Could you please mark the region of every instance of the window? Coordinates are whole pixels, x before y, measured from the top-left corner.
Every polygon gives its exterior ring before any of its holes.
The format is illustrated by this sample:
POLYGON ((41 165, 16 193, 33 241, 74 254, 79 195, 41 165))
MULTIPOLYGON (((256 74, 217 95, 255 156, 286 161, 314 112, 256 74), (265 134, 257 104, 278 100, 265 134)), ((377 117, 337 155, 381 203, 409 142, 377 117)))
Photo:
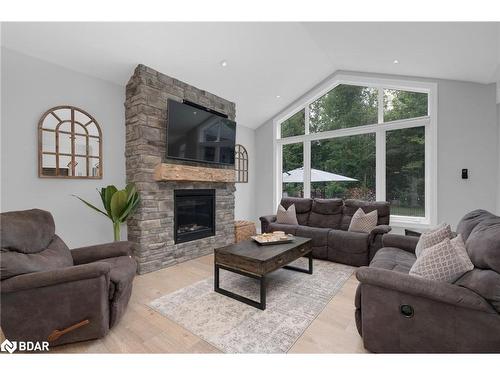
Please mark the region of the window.
POLYGON ((283 155, 282 181, 283 187, 282 185, 283 196, 290 197, 304 197, 304 183, 303 154, 303 143, 297 143, 295 144, 289 144, 283 145, 282 151, 283 155))
POLYGON ((386 134, 386 198, 391 204, 391 211, 393 215, 425 217, 425 127, 417 127, 404 129, 388 131, 386 134))
POLYGON ((377 89, 366 87, 340 84, 336 87, 310 105, 310 132, 319 132, 340 129, 377 123, 378 113, 377 105, 378 103, 378 96, 377 89))
POLYGON ((277 127, 275 162, 280 168, 276 178, 275 198, 276 204, 282 196, 376 200, 386 200, 391 202, 392 223, 431 224, 435 219, 435 188, 434 158, 435 154, 435 126, 436 115, 433 101, 436 96, 436 85, 432 83, 413 82, 339 74, 321 88, 309 94, 302 104, 303 108, 274 121, 277 127))
POLYGON ((375 133, 371 133, 337 138, 313 141, 311 145, 311 197, 318 198, 332 198, 337 197, 346 199, 351 198, 375 201, 375 133))
POLYGON ((281 123, 281 138, 290 137, 292 136, 303 135, 305 130, 305 109, 300 111, 281 123))
POLYGON ((428 96, 426 93, 412 92, 398 90, 384 89, 384 122, 400 120, 424 116, 427 116, 428 112, 428 96))

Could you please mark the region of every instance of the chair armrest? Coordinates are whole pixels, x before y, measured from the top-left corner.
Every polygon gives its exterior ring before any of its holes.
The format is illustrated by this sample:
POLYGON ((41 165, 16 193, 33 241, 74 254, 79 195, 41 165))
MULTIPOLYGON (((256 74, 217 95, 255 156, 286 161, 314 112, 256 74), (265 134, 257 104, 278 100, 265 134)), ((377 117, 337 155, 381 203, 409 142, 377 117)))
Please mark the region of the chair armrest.
POLYGON ((401 249, 411 253, 415 253, 415 249, 419 239, 418 237, 393 234, 384 234, 382 240, 384 247, 393 247, 401 249))
POLYGON ((276 222, 277 217, 275 216, 277 215, 265 215, 267 216, 262 216, 258 219, 261 221, 261 233, 264 233, 268 232, 268 227, 270 223, 276 222))
POLYGON ((80 265, 53 270, 42 272, 29 273, 13 277, 2 281, 1 284, 1 293, 9 293, 55 285, 81 280, 97 278, 98 277, 109 274, 111 267, 109 264, 102 262, 96 262, 90 264, 80 265))
POLYGON ((392 229, 392 227, 388 225, 378 225, 371 231, 371 235, 381 234, 385 234, 390 232, 392 229))
POLYGON ((490 304, 483 298, 469 289, 452 284, 425 279, 390 270, 368 267, 361 267, 356 272, 356 277, 360 282, 414 296, 426 298, 438 302, 445 303, 459 307, 482 311, 490 313, 496 313, 490 304))
POLYGON ((75 264, 84 264, 97 261, 103 259, 116 257, 123 256, 128 256, 132 254, 133 244, 128 241, 118 241, 109 243, 78 248, 70 250, 75 264))

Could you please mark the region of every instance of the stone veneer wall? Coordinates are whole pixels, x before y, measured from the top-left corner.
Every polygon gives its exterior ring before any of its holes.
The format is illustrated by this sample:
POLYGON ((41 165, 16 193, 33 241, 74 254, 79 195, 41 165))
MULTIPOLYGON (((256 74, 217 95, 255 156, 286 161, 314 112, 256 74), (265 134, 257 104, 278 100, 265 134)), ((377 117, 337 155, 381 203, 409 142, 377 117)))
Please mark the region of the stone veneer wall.
POLYGON ((231 119, 235 120, 235 104, 212 94, 194 87, 142 65, 138 65, 135 70, 126 87, 126 169, 127 181, 135 183, 141 197, 141 203, 136 213, 128 221, 128 239, 135 243, 134 254, 139 266, 138 273, 146 273, 197 257, 212 253, 214 248, 234 242, 234 183, 174 182, 158 182, 153 179, 153 169, 162 162, 195 165, 206 165, 166 159, 166 144, 167 98, 181 101, 185 99, 225 114, 231 119), (174 189, 216 189, 216 236, 174 245, 173 225, 174 189))

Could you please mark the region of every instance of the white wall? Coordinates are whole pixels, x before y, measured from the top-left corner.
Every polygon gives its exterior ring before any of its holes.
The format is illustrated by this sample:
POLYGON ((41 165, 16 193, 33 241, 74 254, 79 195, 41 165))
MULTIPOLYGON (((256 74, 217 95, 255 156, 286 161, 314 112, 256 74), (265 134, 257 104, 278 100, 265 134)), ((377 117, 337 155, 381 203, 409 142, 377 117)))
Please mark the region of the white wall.
MULTIPOLYGON (((439 222, 445 221, 455 226, 465 213, 476 208, 482 208, 495 212, 500 203, 498 176, 499 172, 499 126, 497 118, 495 100, 495 85, 486 85, 467 82, 421 79, 426 82, 438 82, 438 188, 437 197, 439 222), (461 168, 469 168, 470 180, 461 180, 461 168)), ((256 187, 257 206, 257 215, 269 214, 275 212, 272 201, 272 158, 273 146, 272 119, 256 129, 257 165, 266 167, 260 169, 256 187)), ((419 80, 413 77, 399 77, 403 79, 419 80)), ((393 76, 375 75, 379 77, 398 78, 393 76)), ((301 102, 300 98, 295 102, 301 102)))
MULTIPOLYGON (((125 186, 125 161, 124 154, 125 136, 124 113, 124 87, 91 77, 6 49, 2 47, 1 118, 1 211, 40 208, 52 212, 56 223, 56 231, 70 247, 113 241, 111 222, 106 217, 93 211, 70 194, 76 194, 94 202, 100 207, 101 203, 96 189, 109 184, 125 186), (38 178, 37 160, 37 124, 40 117, 46 110, 54 106, 64 104, 80 107, 93 115, 100 124, 103 134, 103 167, 104 175, 102 180, 72 180, 42 179, 38 178)), ((126 226, 122 227, 122 238, 126 238, 126 226)))
POLYGON ((254 221, 256 220, 255 193, 255 189, 257 178, 261 178, 256 175, 256 166, 255 131, 256 130, 239 125, 237 127, 236 142, 244 146, 248 152, 249 168, 248 183, 236 183, 235 202, 235 220, 247 220, 254 221))

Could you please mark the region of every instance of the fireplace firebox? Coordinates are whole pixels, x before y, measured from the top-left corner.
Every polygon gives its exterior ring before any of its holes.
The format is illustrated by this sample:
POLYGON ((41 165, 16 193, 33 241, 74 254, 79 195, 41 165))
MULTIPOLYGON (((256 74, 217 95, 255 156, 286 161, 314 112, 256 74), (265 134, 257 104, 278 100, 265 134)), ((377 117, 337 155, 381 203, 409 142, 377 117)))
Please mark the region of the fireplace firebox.
POLYGON ((174 239, 175 243, 182 243, 215 235, 215 189, 183 189, 181 190, 174 190, 174 239))

